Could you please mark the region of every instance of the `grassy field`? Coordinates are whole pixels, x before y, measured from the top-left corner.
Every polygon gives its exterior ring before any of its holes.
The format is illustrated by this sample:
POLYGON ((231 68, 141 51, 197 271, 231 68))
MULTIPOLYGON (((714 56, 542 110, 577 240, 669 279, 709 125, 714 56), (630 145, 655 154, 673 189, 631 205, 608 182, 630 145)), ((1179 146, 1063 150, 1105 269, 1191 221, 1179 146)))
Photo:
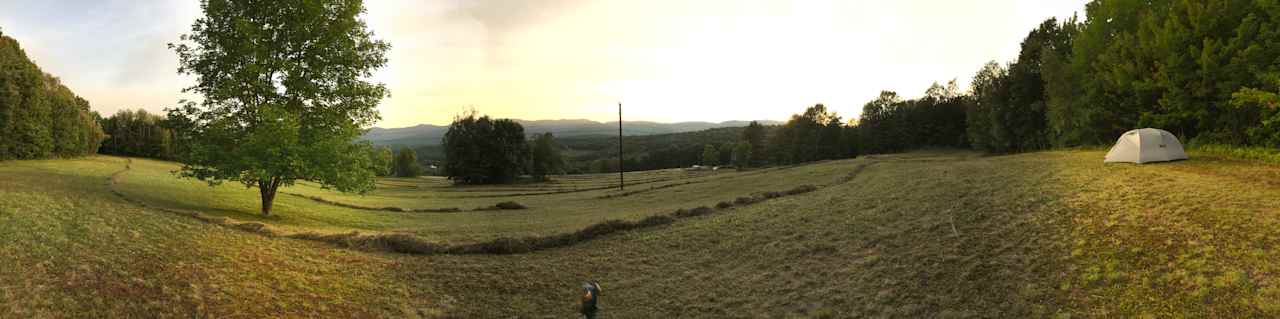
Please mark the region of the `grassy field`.
POLYGON ((0 163, 0 261, 0 317, 364 317, 571 318, 581 281, 598 279, 604 287, 603 304, 607 318, 698 317, 1060 317, 1280 317, 1280 166, 1191 153, 1193 160, 1151 165, 1102 165, 1102 151, 1063 151, 987 157, 971 153, 939 151, 880 156, 747 172, 654 171, 635 174, 631 195, 612 197, 611 176, 575 176, 547 184, 452 188, 436 178, 380 180, 383 188, 365 196, 335 194, 303 183, 285 191, 358 206, 413 208, 475 208, 513 199, 532 208, 526 210, 417 213, 354 209, 282 194, 273 217, 258 216, 254 190, 230 184, 214 188, 171 177, 172 163, 108 157, 0 163), (706 206, 758 192, 783 190, 805 184, 825 186, 816 191, 722 210, 662 226, 624 232, 566 247, 515 255, 415 255, 351 250, 320 242, 264 236, 207 223, 166 210, 194 211, 301 231, 405 233, 446 242, 474 242, 502 236, 531 236, 570 232, 606 219, 634 220, 679 208, 706 206), (137 206, 111 193, 113 189, 148 206, 137 206))
POLYGON ((380 189, 366 195, 350 195, 327 191, 306 182, 281 190, 286 193, 317 197, 331 201, 360 206, 376 207, 473 209, 512 200, 530 207, 524 210, 469 211, 458 213, 413 213, 354 209, 328 204, 297 196, 281 195, 275 205, 275 215, 265 218, 259 213, 257 189, 248 189, 236 183, 212 188, 199 181, 175 179, 170 172, 179 168, 174 163, 134 159, 129 170, 118 177, 117 189, 127 196, 156 206, 263 223, 294 231, 343 232, 354 230, 413 234, 433 241, 466 243, 487 240, 502 236, 515 237, 547 235, 569 232, 609 219, 637 220, 650 215, 670 212, 676 209, 710 206, 761 191, 786 190, 800 185, 836 182, 848 165, 832 162, 809 165, 803 169, 778 168, 741 172, 729 170, 694 172, 667 170, 630 174, 626 192, 608 186, 616 184, 617 175, 568 176, 554 182, 526 185, 450 187, 443 178, 431 177, 411 179, 395 178, 379 181, 380 189), (621 193, 632 193, 627 196, 602 198, 621 193))

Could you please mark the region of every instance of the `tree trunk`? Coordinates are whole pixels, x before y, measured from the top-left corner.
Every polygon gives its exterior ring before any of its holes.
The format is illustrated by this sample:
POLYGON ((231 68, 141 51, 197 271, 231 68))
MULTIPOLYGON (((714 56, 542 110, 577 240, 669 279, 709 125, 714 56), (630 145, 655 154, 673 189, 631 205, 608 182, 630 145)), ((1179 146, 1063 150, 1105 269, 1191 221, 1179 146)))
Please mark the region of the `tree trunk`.
POLYGON ((261 201, 261 210, 264 216, 270 216, 270 213, 279 183, 279 178, 274 178, 267 180, 259 181, 259 185, 261 201))

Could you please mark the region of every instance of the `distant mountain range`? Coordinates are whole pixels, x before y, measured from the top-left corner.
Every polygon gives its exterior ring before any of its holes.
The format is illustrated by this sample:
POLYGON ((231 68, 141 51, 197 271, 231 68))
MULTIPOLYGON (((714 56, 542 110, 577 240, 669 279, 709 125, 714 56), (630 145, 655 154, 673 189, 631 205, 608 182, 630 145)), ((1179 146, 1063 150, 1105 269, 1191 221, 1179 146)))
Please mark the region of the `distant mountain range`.
MULTIPOLYGON (((568 120, 514 120, 523 126, 526 134, 538 134, 550 132, 557 137, 601 136, 610 136, 617 135, 617 122, 599 122, 582 119, 570 119, 568 120)), ((361 139, 370 141, 377 145, 399 145, 406 146, 439 145, 448 127, 425 124, 401 128, 383 128, 375 127, 364 134, 361 139)), ((751 121, 729 121, 717 123, 707 122, 692 122, 664 123, 641 121, 624 121, 623 126, 623 135, 650 135, 698 131, 715 128, 747 126, 751 121)), ((762 120, 760 124, 769 125, 781 124, 781 122, 762 120)))

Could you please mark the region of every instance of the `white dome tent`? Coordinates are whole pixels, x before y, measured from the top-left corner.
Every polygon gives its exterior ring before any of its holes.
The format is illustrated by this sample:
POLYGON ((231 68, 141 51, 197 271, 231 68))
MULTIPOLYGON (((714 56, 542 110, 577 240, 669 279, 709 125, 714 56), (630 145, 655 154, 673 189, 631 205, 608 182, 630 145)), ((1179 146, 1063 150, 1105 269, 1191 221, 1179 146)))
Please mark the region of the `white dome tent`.
POLYGON ((1169 161, 1188 159, 1184 149, 1176 136, 1165 130, 1150 128, 1143 128, 1129 131, 1121 135, 1115 144, 1105 156, 1104 162, 1108 163, 1117 162, 1129 162, 1141 164, 1145 163, 1169 161))

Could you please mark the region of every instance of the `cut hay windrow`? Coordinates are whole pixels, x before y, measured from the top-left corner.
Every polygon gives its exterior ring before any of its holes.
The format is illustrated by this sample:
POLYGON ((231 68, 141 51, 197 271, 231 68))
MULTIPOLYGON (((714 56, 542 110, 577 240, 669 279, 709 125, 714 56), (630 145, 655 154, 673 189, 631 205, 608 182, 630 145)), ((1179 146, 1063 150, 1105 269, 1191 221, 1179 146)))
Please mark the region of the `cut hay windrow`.
MULTIPOLYGON (((504 237, 475 243, 455 244, 433 242, 414 235, 399 233, 363 233, 356 231, 344 233, 292 232, 256 222, 246 222, 224 217, 211 217, 200 212, 186 211, 152 206, 127 196, 115 188, 117 177, 131 169, 127 163, 125 168, 112 174, 108 179, 108 185, 112 193, 130 203, 143 207, 191 217, 204 222, 270 237, 291 238, 323 242, 346 248, 370 251, 378 251, 424 255, 461 254, 518 254, 568 246, 620 232, 650 228, 671 224, 681 219, 698 217, 787 196, 803 194, 850 181, 867 166, 875 162, 859 163, 849 175, 837 182, 822 186, 802 185, 787 190, 756 193, 748 197, 740 197, 731 202, 719 202, 715 208, 704 206, 688 209, 678 209, 670 213, 657 214, 635 221, 609 220, 594 224, 574 232, 543 236, 534 236, 518 238, 504 237)), ((503 202, 491 207, 478 208, 477 210, 500 209, 522 209, 527 207, 517 202, 503 202)), ((290 194, 319 201, 323 199, 295 194, 290 194)), ((379 210, 390 210, 394 208, 368 208, 379 210)))

